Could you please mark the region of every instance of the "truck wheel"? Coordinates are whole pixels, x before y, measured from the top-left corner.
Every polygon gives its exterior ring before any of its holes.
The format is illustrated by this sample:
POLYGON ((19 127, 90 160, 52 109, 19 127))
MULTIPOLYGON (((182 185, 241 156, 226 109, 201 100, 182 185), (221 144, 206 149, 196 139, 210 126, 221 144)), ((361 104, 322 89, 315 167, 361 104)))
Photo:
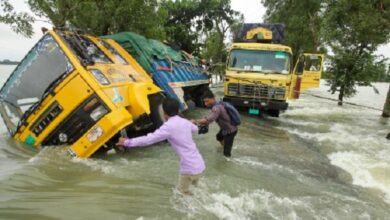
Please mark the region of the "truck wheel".
POLYGON ((281 110, 270 109, 272 110, 268 110, 267 112, 269 116, 274 117, 279 117, 280 111, 281 110))
POLYGON ((202 96, 203 98, 203 94, 207 91, 211 91, 210 90, 208 86, 201 86, 201 87, 197 89, 195 94, 194 101, 197 107, 205 108, 203 107, 205 107, 203 101, 202 96))
POLYGON ((150 112, 151 110, 150 117, 150 118, 153 124, 151 128, 154 130, 158 129, 165 121, 164 114, 162 107, 162 104, 165 97, 161 94, 154 94, 149 97, 150 107, 150 112))

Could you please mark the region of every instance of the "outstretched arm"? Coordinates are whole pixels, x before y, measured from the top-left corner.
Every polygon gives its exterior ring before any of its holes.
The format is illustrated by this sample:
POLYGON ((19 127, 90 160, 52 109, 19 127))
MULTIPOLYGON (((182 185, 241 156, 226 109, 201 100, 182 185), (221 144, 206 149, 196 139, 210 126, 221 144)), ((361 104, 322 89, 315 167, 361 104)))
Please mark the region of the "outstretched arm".
POLYGON ((119 143, 118 141, 117 145, 121 145, 127 147, 134 147, 138 146, 139 147, 146 146, 166 140, 169 136, 170 135, 168 127, 165 123, 161 127, 152 133, 147 134, 147 135, 135 138, 129 139, 124 138, 120 138, 119 143))
POLYGON ((198 132, 199 129, 198 126, 194 125, 196 124, 191 123, 191 129, 192 133, 198 132))
POLYGON ((218 118, 221 112, 220 113, 220 108, 219 108, 215 106, 216 107, 213 107, 210 113, 205 118, 197 120, 197 122, 203 125, 212 123, 213 122, 218 118))

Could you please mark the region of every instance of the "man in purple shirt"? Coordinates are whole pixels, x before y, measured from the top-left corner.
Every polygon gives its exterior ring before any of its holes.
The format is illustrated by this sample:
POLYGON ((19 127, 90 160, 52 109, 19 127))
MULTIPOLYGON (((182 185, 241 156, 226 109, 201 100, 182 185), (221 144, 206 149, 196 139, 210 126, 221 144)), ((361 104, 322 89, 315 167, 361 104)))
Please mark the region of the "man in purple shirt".
POLYGON ((204 125, 209 124, 216 121, 220 128, 220 131, 217 133, 216 138, 221 144, 223 147, 223 153, 225 157, 231 157, 231 153, 235 136, 236 136, 238 130, 237 126, 232 125, 231 119, 226 109, 223 104, 217 102, 214 95, 211 91, 206 91, 203 95, 203 100, 206 107, 211 108, 211 112, 204 118, 193 121, 193 122, 204 125))
POLYGON ((205 169, 205 164, 203 159, 197 148, 192 136, 192 134, 198 131, 198 127, 189 121, 179 116, 178 117, 179 104, 176 100, 170 99, 166 99, 163 103, 163 109, 166 122, 157 130, 144 136, 130 139, 120 138, 117 144, 118 145, 126 147, 142 147, 166 140, 170 143, 172 148, 176 153, 180 159, 180 177, 179 190, 186 195, 191 195, 189 189, 190 185, 197 185, 199 179, 202 173, 205 169))

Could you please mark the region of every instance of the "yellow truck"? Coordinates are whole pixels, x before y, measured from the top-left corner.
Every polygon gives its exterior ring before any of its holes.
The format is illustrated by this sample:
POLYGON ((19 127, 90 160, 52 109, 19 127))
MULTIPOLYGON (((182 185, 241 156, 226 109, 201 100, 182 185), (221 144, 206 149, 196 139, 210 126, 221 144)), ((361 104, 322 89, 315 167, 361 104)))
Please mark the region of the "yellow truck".
POLYGON ((47 146, 64 145, 69 146, 69 154, 79 157, 89 157, 99 151, 104 151, 113 147, 120 136, 130 135, 142 129, 152 129, 161 125, 163 118, 161 107, 163 97, 160 88, 154 85, 153 81, 140 65, 121 47, 112 40, 99 38, 57 29, 51 31, 47 31, 37 44, 33 47, 12 73, 0 91, 0 113, 12 137, 26 144, 36 146, 47 146))
POLYGON ((265 111, 271 116, 278 117, 280 113, 288 108, 288 100, 298 99, 301 92, 305 91, 306 89, 319 87, 323 65, 324 55, 320 54, 305 53, 300 55, 294 67, 292 61, 293 53, 291 48, 283 44, 284 25, 280 24, 265 24, 251 23, 249 24, 244 24, 241 30, 236 36, 229 53, 224 84, 224 96, 223 100, 230 103, 239 108, 243 108, 248 109, 249 114, 259 115, 261 111, 265 111))

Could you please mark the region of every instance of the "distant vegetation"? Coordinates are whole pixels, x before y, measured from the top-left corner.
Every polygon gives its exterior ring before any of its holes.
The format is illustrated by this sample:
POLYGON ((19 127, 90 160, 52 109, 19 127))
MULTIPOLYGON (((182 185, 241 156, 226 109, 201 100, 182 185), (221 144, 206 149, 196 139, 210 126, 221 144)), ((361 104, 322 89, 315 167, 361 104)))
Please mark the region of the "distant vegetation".
POLYGON ((16 61, 12 61, 7 59, 3 59, 5 60, 0 61, 0 64, 3 65, 16 65, 20 62, 16 61))

